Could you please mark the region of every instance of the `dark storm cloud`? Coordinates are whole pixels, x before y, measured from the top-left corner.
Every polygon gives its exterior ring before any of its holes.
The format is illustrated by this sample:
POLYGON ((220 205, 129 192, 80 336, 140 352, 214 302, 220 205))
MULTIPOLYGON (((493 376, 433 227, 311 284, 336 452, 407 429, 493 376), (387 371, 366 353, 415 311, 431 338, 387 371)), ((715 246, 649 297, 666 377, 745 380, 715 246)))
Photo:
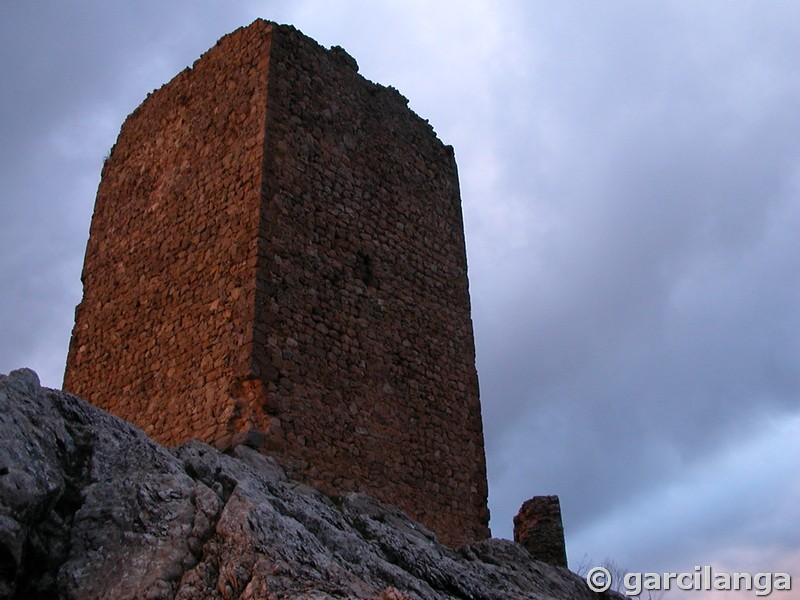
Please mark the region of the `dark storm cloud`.
POLYGON ((111 147, 122 122, 148 92, 161 85, 194 60, 221 35, 245 23, 244 8, 208 5, 201 14, 193 2, 71 3, 5 3, 0 10, 0 73, 3 83, 0 99, 0 180, 2 184, 2 218, 0 285, 5 295, 0 307, 0 372, 26 365, 37 369, 45 384, 59 387, 73 317, 72 312, 81 295, 79 276, 94 196, 104 155, 111 147))
MULTIPOLYGON (((792 234, 798 223, 798 121, 793 108, 799 85, 792 59, 797 37, 790 26, 794 6, 774 4, 765 12, 754 4, 698 5, 677 4, 517 3, 497 11, 479 2, 469 16, 450 6, 446 43, 427 36, 441 21, 425 28, 382 31, 382 47, 404 47, 402 58, 382 60, 378 80, 395 82, 446 141, 455 144, 462 182, 495 533, 509 537, 511 517, 524 498, 536 493, 560 493, 576 560, 605 540, 601 555, 663 560, 665 553, 639 551, 645 546, 668 549, 684 563, 713 560, 723 545, 687 545, 685 536, 747 539, 746 531, 759 522, 751 497, 736 501, 730 484, 740 476, 758 486, 757 473, 727 473, 711 478, 718 494, 706 503, 699 478, 673 485, 736 439, 744 446, 765 430, 763 412, 783 418, 798 407, 797 245, 792 234), (587 532, 625 523, 619 512, 637 526, 636 532, 594 538, 587 532), (426 64, 415 72, 398 65, 403 60, 426 64), (659 539, 641 539, 648 526, 659 539)), ((786 476, 774 478, 768 492, 786 498, 786 476)), ((777 432, 775 451, 785 448, 787 434, 777 432)), ((797 462, 783 465, 797 476, 797 462)), ((659 568, 642 561, 638 568, 659 568)))
MULTIPOLYGON (((529 198, 518 219, 530 227, 530 237, 518 245, 516 255, 497 247, 499 238, 486 225, 470 257, 489 455, 501 533, 509 534, 508 521, 520 502, 530 494, 560 492, 576 532, 630 497, 634 491, 679 475, 732 435, 748 436, 762 413, 788 414, 800 408, 798 372, 798 245, 792 233, 800 223, 798 177, 800 162, 800 121, 793 107, 800 91, 800 78, 789 57, 797 53, 797 36, 786 28, 795 7, 780 4, 758 12, 752 4, 726 4, 725 15, 707 5, 619 3, 544 9, 517 24, 532 41, 529 63, 523 59, 501 92, 513 109, 499 111, 494 148, 505 171, 498 179, 498 198, 529 198)), ((492 215, 472 217, 485 223, 492 215)))

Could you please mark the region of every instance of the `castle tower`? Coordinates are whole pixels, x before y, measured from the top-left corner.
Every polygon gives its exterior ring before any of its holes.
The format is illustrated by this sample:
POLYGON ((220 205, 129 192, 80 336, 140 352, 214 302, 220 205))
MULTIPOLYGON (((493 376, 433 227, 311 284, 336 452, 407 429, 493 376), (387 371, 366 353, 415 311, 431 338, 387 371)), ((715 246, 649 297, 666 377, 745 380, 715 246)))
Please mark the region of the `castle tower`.
POLYGON ((341 49, 326 50, 292 28, 259 20, 222 38, 193 65, 151 95, 127 119, 103 169, 85 257, 83 299, 78 305, 63 387, 136 424, 161 443, 178 444, 195 437, 224 447, 243 435, 283 462, 294 476, 330 493, 361 491, 402 508, 452 546, 488 536, 487 484, 458 180, 452 148, 442 145, 429 125, 413 113, 398 91, 369 82, 357 73, 356 62, 341 49))

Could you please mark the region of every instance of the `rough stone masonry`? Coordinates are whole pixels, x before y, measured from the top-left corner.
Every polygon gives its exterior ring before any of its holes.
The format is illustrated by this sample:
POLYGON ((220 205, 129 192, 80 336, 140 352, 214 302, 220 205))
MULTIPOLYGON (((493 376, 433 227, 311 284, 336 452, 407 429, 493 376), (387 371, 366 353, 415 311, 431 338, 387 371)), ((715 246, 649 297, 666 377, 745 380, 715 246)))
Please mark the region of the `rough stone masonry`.
POLYGON ((551 495, 549 496, 536 496, 523 503, 518 513, 514 518, 514 540, 524 546, 530 553, 533 558, 556 566, 568 567, 559 496, 551 495))
POLYGON ((63 387, 139 426, 162 444, 177 445, 195 437, 223 448, 245 439, 278 459, 291 475, 328 493, 364 492, 397 506, 436 532, 445 543, 456 545, 488 537, 487 483, 459 189, 453 149, 441 143, 428 123, 414 114, 398 91, 368 81, 358 74, 356 62, 339 47, 328 51, 290 27, 259 20, 228 35, 174 79, 152 94, 126 120, 102 171, 83 269, 84 296, 77 310, 63 387))

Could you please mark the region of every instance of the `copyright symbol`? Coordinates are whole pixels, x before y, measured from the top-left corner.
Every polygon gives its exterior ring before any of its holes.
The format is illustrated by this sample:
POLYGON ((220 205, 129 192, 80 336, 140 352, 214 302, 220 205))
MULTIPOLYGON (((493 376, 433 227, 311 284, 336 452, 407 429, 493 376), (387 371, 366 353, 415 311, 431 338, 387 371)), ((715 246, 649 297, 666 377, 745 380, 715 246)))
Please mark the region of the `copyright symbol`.
POLYGON ((587 584, 590 589, 595 592, 604 592, 610 589, 612 583, 609 571, 603 567, 595 567, 588 572, 586 579, 587 584))

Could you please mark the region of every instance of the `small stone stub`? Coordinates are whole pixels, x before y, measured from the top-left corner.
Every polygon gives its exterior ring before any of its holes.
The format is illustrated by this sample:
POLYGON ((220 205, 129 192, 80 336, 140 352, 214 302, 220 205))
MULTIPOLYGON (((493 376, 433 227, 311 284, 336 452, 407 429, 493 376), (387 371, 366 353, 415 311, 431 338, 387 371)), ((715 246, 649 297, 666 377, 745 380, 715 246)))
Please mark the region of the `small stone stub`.
POLYGON ((549 496, 535 496, 523 504, 514 520, 514 540, 524 546, 529 552, 533 558, 555 566, 567 567, 567 560, 563 526, 559 498, 555 495, 549 496))

